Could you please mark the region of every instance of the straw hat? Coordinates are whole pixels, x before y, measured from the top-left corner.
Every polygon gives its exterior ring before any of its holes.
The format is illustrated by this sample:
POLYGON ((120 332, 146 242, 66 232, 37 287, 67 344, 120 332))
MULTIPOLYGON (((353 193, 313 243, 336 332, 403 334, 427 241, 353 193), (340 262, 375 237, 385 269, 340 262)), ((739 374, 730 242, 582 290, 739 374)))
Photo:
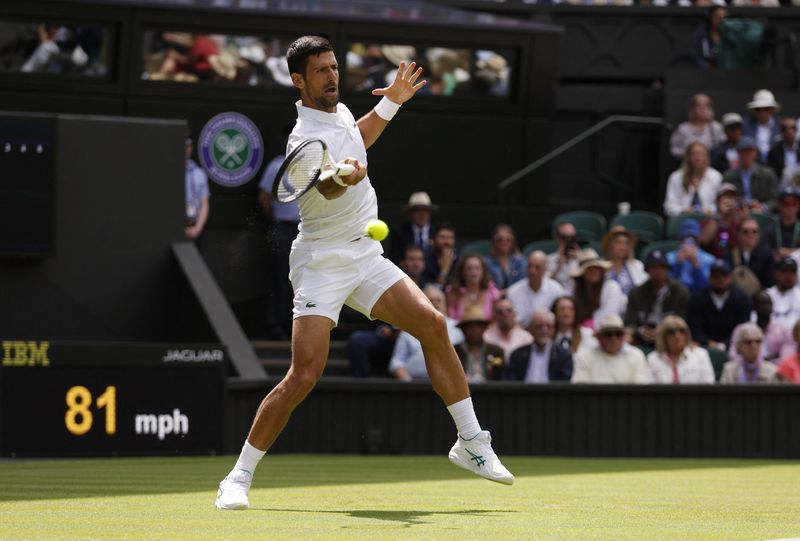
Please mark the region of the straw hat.
POLYGON ((430 197, 427 192, 420 191, 418 192, 414 192, 410 195, 408 203, 404 208, 404 211, 407 211, 417 209, 423 209, 433 211, 438 211, 438 206, 433 204, 430 197))
POLYGON ((482 323, 487 325, 491 322, 486 318, 481 306, 473 305, 467 308, 464 312, 461 319, 457 325, 459 328, 469 323, 482 323))
POLYGON ((752 101, 747 104, 747 109, 768 108, 774 108, 779 111, 781 105, 776 101, 772 92, 766 89, 760 89, 754 93, 752 101))
POLYGON ((637 235, 623 226, 621 225, 617 225, 608 230, 608 232, 601 238, 601 249, 604 254, 608 255, 608 254, 612 240, 618 235, 624 235, 628 237, 632 250, 638 241, 637 235))
POLYGON ((385 59, 396 66, 399 66, 402 61, 408 64, 416 58, 416 50, 413 46, 405 45, 383 45, 381 48, 381 52, 385 59))
POLYGON ((266 65, 276 83, 282 86, 291 87, 293 84, 285 56, 281 56, 279 57, 271 57, 266 60, 266 65))
POLYGON ((578 258, 579 268, 569 274, 573 278, 577 278, 582 276, 589 267, 598 267, 604 270, 608 270, 611 266, 610 262, 601 259, 594 249, 589 248, 580 251, 578 258))
POLYGON ((624 323, 621 317, 617 314, 606 314, 600 321, 597 329, 595 334, 598 335, 604 332, 609 331, 625 331, 624 323))
POLYGON ((209 56, 208 61, 215 73, 221 77, 231 80, 236 77, 236 59, 229 51, 222 51, 218 54, 209 56))

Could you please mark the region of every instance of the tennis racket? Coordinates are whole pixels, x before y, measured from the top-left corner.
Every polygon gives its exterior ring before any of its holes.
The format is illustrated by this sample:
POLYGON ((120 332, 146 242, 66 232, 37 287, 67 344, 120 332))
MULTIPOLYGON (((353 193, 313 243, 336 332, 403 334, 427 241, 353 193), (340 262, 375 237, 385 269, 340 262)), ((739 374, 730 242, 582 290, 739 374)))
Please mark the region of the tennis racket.
POLYGON ((279 202, 285 203, 297 200, 313 188, 320 182, 332 177, 345 176, 352 174, 355 170, 355 166, 344 163, 335 163, 329 155, 326 144, 318 139, 310 139, 302 143, 287 156, 277 173, 273 182, 272 193, 273 198, 279 202))

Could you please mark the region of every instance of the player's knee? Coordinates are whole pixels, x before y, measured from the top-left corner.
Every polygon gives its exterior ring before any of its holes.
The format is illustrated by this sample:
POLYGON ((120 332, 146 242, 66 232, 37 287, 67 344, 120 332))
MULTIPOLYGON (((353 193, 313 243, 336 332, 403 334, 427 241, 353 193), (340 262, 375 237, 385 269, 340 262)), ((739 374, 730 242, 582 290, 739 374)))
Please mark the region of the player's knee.
POLYGON ((292 386, 304 394, 309 392, 316 384, 322 374, 322 370, 312 366, 306 366, 302 367, 292 367, 289 373, 287 376, 291 381, 292 386))
POLYGON ((431 308, 419 322, 417 337, 423 344, 432 341, 447 337, 447 330, 445 317, 437 310, 431 308))

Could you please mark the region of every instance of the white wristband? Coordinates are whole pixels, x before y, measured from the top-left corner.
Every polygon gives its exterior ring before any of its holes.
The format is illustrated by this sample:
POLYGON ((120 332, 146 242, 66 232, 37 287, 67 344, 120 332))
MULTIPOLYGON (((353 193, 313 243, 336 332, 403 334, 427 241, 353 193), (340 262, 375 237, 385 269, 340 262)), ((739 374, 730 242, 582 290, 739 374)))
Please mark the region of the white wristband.
POLYGON ((395 103, 390 100, 384 96, 374 108, 375 111, 378 116, 387 121, 391 121, 399 109, 400 108, 400 104, 395 103))
POLYGON ((337 175, 333 175, 331 178, 333 179, 335 183, 343 187, 348 187, 348 184, 347 184, 341 180, 341 178, 337 175))

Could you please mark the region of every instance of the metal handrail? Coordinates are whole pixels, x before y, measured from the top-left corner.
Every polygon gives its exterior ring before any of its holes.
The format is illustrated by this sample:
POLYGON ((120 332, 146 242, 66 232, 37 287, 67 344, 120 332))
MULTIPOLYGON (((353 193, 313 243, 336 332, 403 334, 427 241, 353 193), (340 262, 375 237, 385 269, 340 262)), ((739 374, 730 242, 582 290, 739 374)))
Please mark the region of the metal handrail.
POLYGON ((498 190, 502 190, 519 180, 574 146, 608 126, 617 123, 631 123, 668 125, 664 119, 657 117, 648 117, 625 115, 612 115, 597 123, 558 147, 502 181, 498 185, 498 190))

